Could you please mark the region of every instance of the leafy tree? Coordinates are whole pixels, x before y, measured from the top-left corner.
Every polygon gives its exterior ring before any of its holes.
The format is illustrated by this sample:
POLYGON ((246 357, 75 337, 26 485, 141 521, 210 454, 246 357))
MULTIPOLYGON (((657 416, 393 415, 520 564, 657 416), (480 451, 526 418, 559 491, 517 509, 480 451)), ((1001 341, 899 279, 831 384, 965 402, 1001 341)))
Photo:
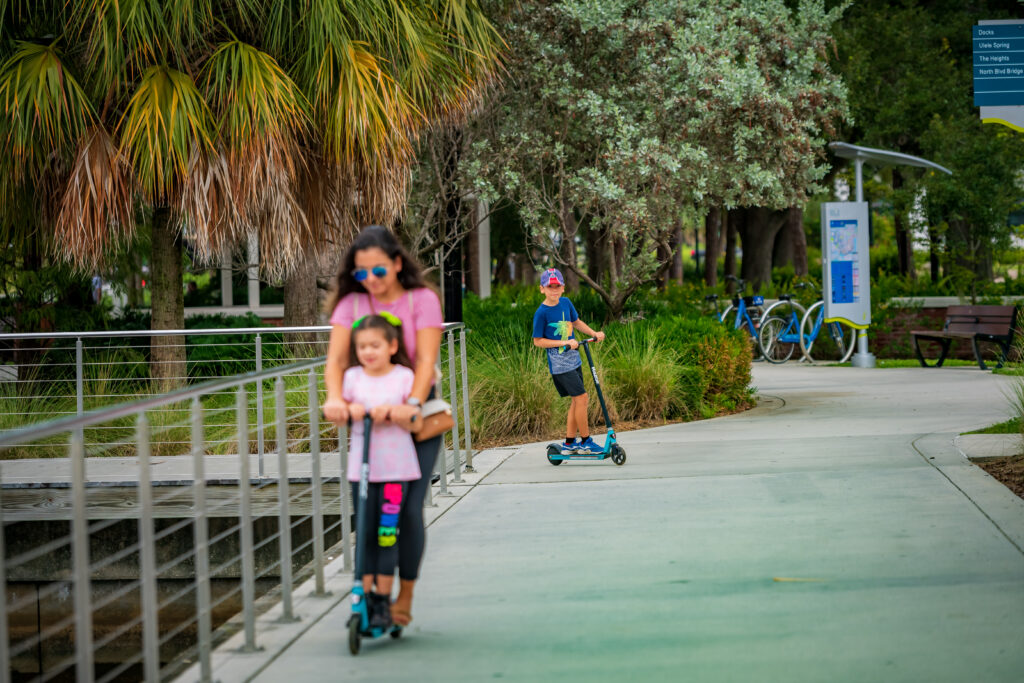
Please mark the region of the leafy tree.
POLYGON ((519 8, 501 27, 510 44, 509 89, 482 118, 481 139, 474 146, 466 172, 484 196, 514 199, 534 241, 571 274, 597 291, 617 316, 630 294, 669 268, 673 235, 681 218, 699 216, 708 205, 786 207, 803 200, 824 173, 821 134, 842 111, 843 89, 824 63, 829 28, 839 13, 826 11, 822 2, 810 0, 791 12, 782 1, 616 0, 547 0, 519 8), (584 237, 593 247, 581 264, 576 242, 584 237))
MULTIPOLYGON (((1020 4, 1012 0, 938 0, 926 2, 919 0, 865 0, 855 3, 836 31, 838 49, 835 64, 848 86, 852 122, 843 135, 848 141, 933 159, 952 159, 946 145, 958 145, 965 140, 942 139, 938 132, 990 138, 996 133, 967 121, 978 117, 972 96, 972 49, 971 26, 981 19, 999 19, 1019 15, 1020 4)), ((914 277, 913 242, 908 218, 923 184, 931 186, 932 177, 896 166, 891 173, 900 273, 914 277)), ((976 179, 952 165, 953 177, 942 181, 943 186, 971 183, 976 179)), ((968 144, 986 146, 985 140, 976 140, 968 144)), ((985 168, 974 169, 986 175, 985 168)))
POLYGON ((991 282, 993 250, 1006 249, 1010 244, 1011 231, 1007 223, 1007 216, 1021 205, 1024 187, 1021 181, 1021 170, 1024 166, 1024 136, 1007 128, 984 125, 975 117, 955 117, 944 118, 936 117, 922 137, 922 145, 933 150, 936 162, 957 170, 952 176, 939 173, 928 174, 924 179, 921 207, 929 224, 940 228, 935 232, 945 255, 947 275, 951 275, 961 290, 975 296, 977 282, 991 282))
MULTIPOLYGON (((28 225, 50 237, 54 255, 89 270, 119 243, 132 241, 139 220, 151 225, 153 329, 183 328, 182 239, 190 239, 198 256, 212 260, 250 235, 259 238, 264 265, 271 274, 282 274, 363 222, 387 222, 400 213, 407 174, 417 136, 427 122, 461 116, 493 74, 499 40, 474 0, 371 1, 352 3, 335 0, 228 0, 132 1, 43 0, 0 4, 5 41, 0 48, 0 197, 31 196, 30 211, 7 218, 8 224, 28 225)), ((153 344, 154 375, 173 378, 181 360, 181 348, 165 338, 166 345, 153 344)))

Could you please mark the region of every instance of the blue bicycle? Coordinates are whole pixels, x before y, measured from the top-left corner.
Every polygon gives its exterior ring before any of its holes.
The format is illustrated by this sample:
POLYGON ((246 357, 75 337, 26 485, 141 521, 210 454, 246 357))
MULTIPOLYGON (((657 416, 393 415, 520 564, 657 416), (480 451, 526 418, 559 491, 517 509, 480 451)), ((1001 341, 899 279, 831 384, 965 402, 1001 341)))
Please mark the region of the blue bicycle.
MULTIPOLYGON (((824 322, 824 302, 820 299, 807 310, 789 294, 781 294, 778 302, 773 304, 765 311, 762 325, 758 337, 759 346, 765 359, 773 363, 783 363, 791 357, 795 348, 800 347, 804 361, 812 362, 846 362, 853 353, 856 330, 840 321, 824 322)), ((798 283, 797 288, 812 286, 807 283, 798 283)))
POLYGON ((734 329, 741 330, 750 335, 755 353, 761 353, 760 345, 758 339, 760 324, 763 313, 762 307, 765 301, 761 295, 745 296, 739 295, 744 289, 745 283, 742 279, 729 275, 725 279, 736 283, 736 293, 733 297, 730 305, 724 311, 718 312, 718 294, 707 295, 704 300, 714 303, 716 310, 716 318, 724 324, 734 329))

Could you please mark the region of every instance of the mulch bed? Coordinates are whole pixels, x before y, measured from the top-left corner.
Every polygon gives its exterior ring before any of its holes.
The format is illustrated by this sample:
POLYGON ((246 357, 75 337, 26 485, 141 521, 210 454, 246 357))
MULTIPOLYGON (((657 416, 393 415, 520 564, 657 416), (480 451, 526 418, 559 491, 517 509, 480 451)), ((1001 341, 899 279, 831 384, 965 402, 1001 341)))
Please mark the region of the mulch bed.
POLYGON ((1019 497, 1024 498, 1024 455, 1017 455, 975 463, 994 478, 1002 483, 1019 497))

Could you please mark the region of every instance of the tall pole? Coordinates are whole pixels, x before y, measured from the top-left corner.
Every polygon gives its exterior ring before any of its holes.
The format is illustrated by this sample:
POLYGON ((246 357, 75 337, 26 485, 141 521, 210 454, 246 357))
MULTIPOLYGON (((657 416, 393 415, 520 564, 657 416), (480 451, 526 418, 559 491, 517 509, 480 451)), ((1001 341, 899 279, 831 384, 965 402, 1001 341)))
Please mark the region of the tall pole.
MULTIPOLYGON (((868 340, 867 329, 858 329, 858 349, 851 359, 852 367, 872 368, 876 366, 876 358, 868 349, 868 340)), ((858 203, 864 201, 863 186, 863 159, 855 157, 855 196, 858 203)), ((862 288, 867 292, 870 285, 870 273, 861 273, 859 277, 863 278, 862 288)), ((868 244, 862 247, 867 248, 868 244)))
POLYGON ((461 199, 458 192, 457 181, 457 171, 461 150, 462 129, 452 127, 447 140, 448 150, 445 172, 444 186, 446 201, 444 227, 446 244, 441 247, 445 255, 442 265, 443 274, 444 316, 445 322, 459 322, 463 320, 462 301, 463 280, 462 241, 458 236, 461 210, 461 199))

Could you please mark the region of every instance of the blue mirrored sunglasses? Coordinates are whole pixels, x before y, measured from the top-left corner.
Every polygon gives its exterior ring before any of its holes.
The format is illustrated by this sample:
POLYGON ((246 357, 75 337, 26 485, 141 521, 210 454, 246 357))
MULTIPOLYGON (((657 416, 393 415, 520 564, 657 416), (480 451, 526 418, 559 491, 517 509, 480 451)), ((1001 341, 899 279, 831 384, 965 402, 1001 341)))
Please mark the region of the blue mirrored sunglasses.
POLYGON ((352 271, 352 275, 356 281, 361 282, 366 280, 371 272, 377 279, 382 278, 388 273, 388 268, 384 266, 375 266, 371 269, 357 269, 352 271))

